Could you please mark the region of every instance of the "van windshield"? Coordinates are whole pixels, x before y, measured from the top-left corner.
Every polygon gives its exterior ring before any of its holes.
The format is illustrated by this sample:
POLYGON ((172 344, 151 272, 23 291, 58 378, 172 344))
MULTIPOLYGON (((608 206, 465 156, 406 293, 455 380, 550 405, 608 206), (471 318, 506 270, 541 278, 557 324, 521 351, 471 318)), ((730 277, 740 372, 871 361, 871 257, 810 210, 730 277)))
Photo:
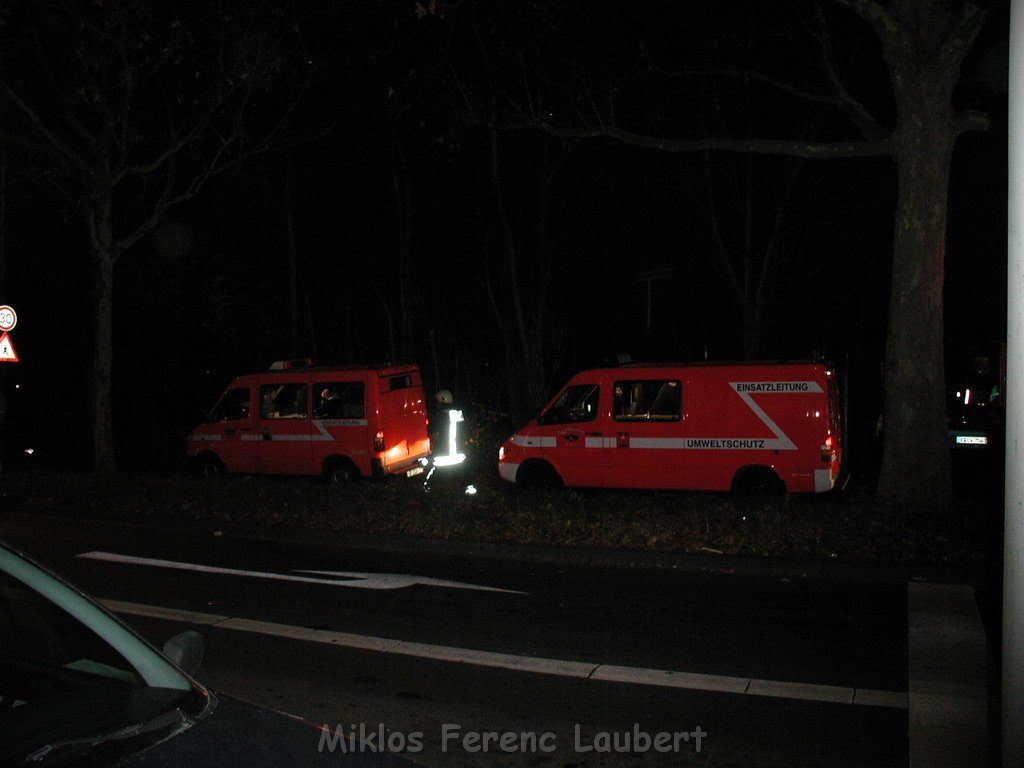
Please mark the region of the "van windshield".
POLYGON ((581 384, 568 387, 554 402, 549 408, 538 417, 538 425, 544 425, 585 422, 593 420, 598 416, 600 389, 599 385, 581 384))
POLYGON ((213 422, 242 420, 248 418, 250 411, 250 388, 233 388, 227 390, 207 417, 206 422, 213 422))

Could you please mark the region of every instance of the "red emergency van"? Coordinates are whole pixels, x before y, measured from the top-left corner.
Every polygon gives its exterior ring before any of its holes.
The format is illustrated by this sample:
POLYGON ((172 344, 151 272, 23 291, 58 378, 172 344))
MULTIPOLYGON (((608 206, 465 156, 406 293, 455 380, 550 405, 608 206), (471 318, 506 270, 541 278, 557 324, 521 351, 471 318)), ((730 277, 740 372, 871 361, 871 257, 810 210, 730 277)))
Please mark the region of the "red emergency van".
POLYGON ((308 361, 275 363, 269 371, 237 377, 230 385, 205 420, 188 435, 187 454, 194 466, 207 475, 221 472, 308 475, 323 475, 329 482, 347 482, 363 476, 378 476, 417 471, 430 452, 426 402, 419 368, 413 364, 329 367, 315 367, 308 361))
POLYGON ((499 452, 499 473, 505 480, 523 485, 559 484, 574 487, 722 490, 764 489, 794 492, 824 492, 835 487, 842 459, 841 410, 835 373, 823 363, 793 363, 639 364, 589 370, 575 375, 538 416, 505 441, 499 452))

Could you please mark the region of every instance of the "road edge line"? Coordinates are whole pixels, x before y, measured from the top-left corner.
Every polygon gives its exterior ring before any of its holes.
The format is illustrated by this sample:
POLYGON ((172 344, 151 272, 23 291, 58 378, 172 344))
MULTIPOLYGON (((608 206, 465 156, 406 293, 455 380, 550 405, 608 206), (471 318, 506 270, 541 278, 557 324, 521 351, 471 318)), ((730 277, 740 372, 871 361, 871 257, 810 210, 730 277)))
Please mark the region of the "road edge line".
POLYGON ((133 615, 337 646, 441 661, 604 682, 615 682, 701 691, 863 706, 907 709, 906 694, 895 691, 879 691, 818 684, 765 680, 554 659, 460 648, 295 626, 249 619, 230 617, 100 598, 99 602, 115 613, 133 615))

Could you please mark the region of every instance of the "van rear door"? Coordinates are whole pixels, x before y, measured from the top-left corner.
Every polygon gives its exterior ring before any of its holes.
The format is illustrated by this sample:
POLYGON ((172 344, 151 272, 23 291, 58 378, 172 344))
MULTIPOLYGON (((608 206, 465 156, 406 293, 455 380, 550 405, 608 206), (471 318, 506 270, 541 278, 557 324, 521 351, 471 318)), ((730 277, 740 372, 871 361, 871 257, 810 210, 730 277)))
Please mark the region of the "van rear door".
POLYGON ((382 459, 383 472, 392 472, 397 467, 407 466, 424 451, 429 443, 422 389, 418 374, 413 371, 397 371, 393 369, 380 374, 378 381, 379 430, 373 437, 382 437, 384 452, 382 459))

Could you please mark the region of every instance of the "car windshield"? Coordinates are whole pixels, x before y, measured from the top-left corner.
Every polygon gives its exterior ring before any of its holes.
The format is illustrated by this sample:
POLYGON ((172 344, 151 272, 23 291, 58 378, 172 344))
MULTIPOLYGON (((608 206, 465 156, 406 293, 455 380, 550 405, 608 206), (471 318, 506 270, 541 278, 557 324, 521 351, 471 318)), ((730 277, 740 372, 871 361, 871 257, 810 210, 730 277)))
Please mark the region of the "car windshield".
POLYGON ((185 728, 205 704, 207 694, 127 628, 67 584, 10 549, 0 546, 0 734, 0 763, 63 761, 71 754, 100 751, 109 756, 123 754, 148 742, 146 736, 163 738, 185 728))

